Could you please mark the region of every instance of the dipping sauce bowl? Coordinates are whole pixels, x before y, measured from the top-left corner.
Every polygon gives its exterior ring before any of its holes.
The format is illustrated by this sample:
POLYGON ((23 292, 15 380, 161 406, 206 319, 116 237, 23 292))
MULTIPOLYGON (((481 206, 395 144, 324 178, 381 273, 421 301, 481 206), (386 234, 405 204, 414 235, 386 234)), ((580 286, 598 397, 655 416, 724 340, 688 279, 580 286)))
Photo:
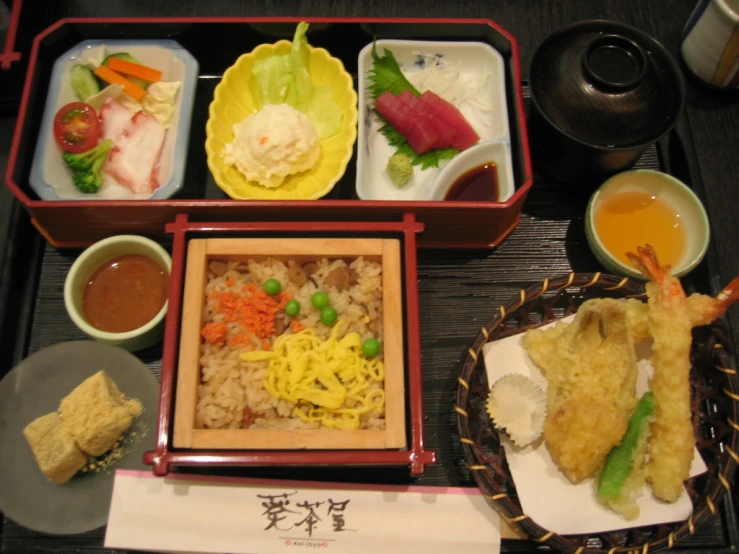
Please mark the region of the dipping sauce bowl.
POLYGON ((428 200, 470 201, 477 202, 485 201, 496 202, 506 202, 513 194, 515 189, 512 168, 510 163, 509 146, 507 142, 482 142, 459 153, 441 169, 430 191, 428 200), (468 190, 461 190, 463 186, 468 190))
POLYGON ((697 266, 705 255, 710 237, 710 227, 704 207, 693 191, 680 181, 667 174, 650 170, 634 170, 620 173, 607 180, 591 197, 586 212, 586 235, 590 248, 598 260, 609 272, 643 280, 643 276, 626 260, 626 251, 636 253, 637 246, 652 245, 655 249, 661 265, 671 265, 673 274, 679 277, 685 275, 697 266))
POLYGON ((77 327, 92 339, 124 348, 131 351, 142 350, 160 341, 163 335, 164 321, 168 306, 167 296, 171 259, 166 250, 157 243, 147 238, 134 235, 119 235, 99 241, 84 251, 73 264, 66 278, 64 292, 65 307, 70 317, 77 327))

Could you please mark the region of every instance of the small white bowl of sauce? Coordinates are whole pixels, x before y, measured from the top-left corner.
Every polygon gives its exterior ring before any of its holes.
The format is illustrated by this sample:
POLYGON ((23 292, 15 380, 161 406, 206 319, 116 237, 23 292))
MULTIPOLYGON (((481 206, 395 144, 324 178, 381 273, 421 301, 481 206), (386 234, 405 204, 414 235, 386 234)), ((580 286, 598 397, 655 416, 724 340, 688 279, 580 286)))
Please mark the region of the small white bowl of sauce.
POLYGON ((585 229, 589 246, 600 263, 612 273, 643 280, 643 276, 627 261, 626 252, 636 253, 636 247, 651 244, 655 249, 660 265, 671 265, 673 275, 684 276, 698 265, 706 253, 710 236, 710 227, 704 207, 693 191, 683 183, 668 174, 651 170, 633 170, 620 173, 606 180, 592 196, 587 207, 585 229))
POLYGON ((480 202, 506 202, 513 194, 515 189, 512 169, 510 161, 509 146, 507 142, 482 142, 459 153, 441 169, 430 191, 428 200, 480 202))
POLYGON ((134 351, 142 350, 160 341, 163 335, 165 317, 168 305, 168 286, 171 267, 171 257, 163 247, 148 238, 132 235, 119 235, 99 241, 83 251, 72 266, 66 278, 64 293, 65 306, 71 319, 80 330, 93 339, 134 351))

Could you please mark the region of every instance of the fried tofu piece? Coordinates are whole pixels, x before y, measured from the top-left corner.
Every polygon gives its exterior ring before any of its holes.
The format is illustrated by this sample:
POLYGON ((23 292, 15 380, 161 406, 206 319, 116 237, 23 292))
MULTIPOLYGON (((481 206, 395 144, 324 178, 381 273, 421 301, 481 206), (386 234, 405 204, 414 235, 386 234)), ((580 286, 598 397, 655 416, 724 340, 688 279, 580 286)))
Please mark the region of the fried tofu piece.
POLYGON ((52 481, 58 484, 62 484, 68 481, 81 469, 87 464, 87 457, 78 447, 61 422, 57 412, 53 412, 35 419, 25 427, 23 433, 43 474, 52 481))
POLYGON ((130 427, 134 417, 141 412, 141 405, 137 401, 127 400, 110 377, 104 371, 100 371, 79 385, 66 397, 60 403, 59 412, 64 425, 79 447, 85 452, 93 456, 98 456, 108 451, 130 427))

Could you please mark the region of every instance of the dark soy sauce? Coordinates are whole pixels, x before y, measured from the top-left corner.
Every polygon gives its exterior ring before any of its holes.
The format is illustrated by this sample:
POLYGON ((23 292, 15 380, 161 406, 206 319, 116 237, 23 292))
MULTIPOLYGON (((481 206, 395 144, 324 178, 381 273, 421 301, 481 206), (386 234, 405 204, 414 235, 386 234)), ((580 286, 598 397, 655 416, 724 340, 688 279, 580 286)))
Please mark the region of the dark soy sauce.
POLYGON ((458 178, 450 188, 445 197, 445 200, 454 201, 483 202, 495 202, 499 198, 497 168, 495 162, 489 162, 472 169, 468 171, 458 178))

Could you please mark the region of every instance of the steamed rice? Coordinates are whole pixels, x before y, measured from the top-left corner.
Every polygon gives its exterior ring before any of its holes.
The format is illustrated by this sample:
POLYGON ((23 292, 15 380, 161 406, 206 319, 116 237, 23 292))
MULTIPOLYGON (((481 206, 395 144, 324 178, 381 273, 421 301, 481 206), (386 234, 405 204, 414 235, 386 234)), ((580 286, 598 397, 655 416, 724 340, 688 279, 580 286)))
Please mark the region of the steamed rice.
MULTIPOLYGON (((295 404, 283 399, 278 399, 267 392, 262 383, 268 368, 268 361, 247 362, 241 360, 238 354, 258 349, 270 349, 278 333, 263 339, 247 331, 239 321, 228 322, 217 309, 218 302, 216 295, 227 293, 243 294, 244 286, 260 286, 268 279, 275 279, 280 282, 283 292, 299 302, 301 307, 299 315, 292 319, 281 310, 276 317, 277 331, 284 327, 286 333, 292 333, 290 321, 295 320, 304 327, 313 329, 322 340, 328 339, 333 328, 322 324, 319 318, 320 312, 311 305, 311 297, 315 292, 324 291, 328 295, 330 305, 338 311, 338 319, 346 324, 340 336, 355 331, 363 339, 382 337, 382 265, 359 257, 348 262, 343 259, 326 259, 314 260, 317 267, 303 285, 298 285, 289 279, 288 268, 299 265, 295 260, 285 262, 271 258, 259 262, 252 260, 246 262, 230 261, 225 263, 225 271, 219 276, 224 267, 217 268, 210 264, 205 292, 206 302, 204 309, 203 325, 212 322, 225 322, 228 329, 228 340, 219 344, 202 343, 200 363, 202 368, 195 424, 199 428, 307 429, 321 428, 321 422, 305 422, 293 415, 295 404), (326 283, 329 276, 337 268, 346 268, 353 271, 357 279, 342 290, 326 283)), ((376 410, 360 416, 360 429, 383 429, 385 425, 384 412, 376 410)), ((352 399, 347 399, 343 407, 352 408, 352 399)), ((384 383, 374 383, 370 388, 382 387, 384 383)), ((377 358, 382 360, 382 352, 377 358)))

